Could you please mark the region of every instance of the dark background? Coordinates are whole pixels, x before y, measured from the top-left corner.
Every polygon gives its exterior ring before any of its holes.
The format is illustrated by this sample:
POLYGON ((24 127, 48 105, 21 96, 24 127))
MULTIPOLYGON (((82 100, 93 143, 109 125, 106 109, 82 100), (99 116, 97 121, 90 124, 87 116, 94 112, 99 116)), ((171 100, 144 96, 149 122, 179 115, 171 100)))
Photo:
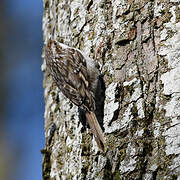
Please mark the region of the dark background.
POLYGON ((44 109, 43 88, 42 84, 43 80, 43 74, 40 69, 42 64, 41 53, 43 44, 42 39, 42 21, 43 7, 42 0, 0 0, 0 88, 0 165, 0 180, 38 180, 42 179, 41 175, 42 157, 40 151, 44 146, 44 121, 43 117, 44 109))

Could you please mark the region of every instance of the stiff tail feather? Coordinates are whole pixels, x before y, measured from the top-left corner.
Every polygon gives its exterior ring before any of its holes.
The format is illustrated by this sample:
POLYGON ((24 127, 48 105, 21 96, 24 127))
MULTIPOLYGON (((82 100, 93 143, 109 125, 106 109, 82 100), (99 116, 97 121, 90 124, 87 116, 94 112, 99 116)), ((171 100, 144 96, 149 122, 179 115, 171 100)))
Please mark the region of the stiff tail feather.
POLYGON ((98 146, 101 150, 104 150, 104 147, 105 141, 103 132, 98 122, 95 114, 93 113, 95 112, 86 112, 86 117, 88 121, 88 123, 94 136, 98 146))

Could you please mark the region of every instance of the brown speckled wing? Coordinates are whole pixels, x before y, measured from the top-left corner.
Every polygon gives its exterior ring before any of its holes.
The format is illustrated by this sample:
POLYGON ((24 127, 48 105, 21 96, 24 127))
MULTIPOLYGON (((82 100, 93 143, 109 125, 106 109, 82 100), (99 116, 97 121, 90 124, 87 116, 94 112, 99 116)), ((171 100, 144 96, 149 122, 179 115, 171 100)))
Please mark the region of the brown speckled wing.
POLYGON ((69 98, 75 105, 79 106, 85 110, 94 110, 95 106, 94 97, 93 99, 93 94, 90 90, 89 85, 90 84, 88 80, 89 79, 87 69, 86 62, 82 54, 77 50, 64 45, 60 46, 62 45, 56 42, 57 41, 50 40, 45 48, 45 59, 50 72, 55 82, 59 88, 67 98, 69 98))

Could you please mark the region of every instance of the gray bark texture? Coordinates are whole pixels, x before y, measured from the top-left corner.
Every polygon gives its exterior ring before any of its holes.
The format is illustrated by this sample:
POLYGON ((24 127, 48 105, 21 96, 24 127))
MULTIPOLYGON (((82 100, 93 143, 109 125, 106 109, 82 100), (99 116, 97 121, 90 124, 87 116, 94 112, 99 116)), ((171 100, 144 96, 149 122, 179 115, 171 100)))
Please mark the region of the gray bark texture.
POLYGON ((78 113, 78 108, 71 103, 58 89, 53 82, 51 77, 46 69, 45 61, 42 66, 42 71, 44 71, 45 119, 45 132, 46 144, 43 152, 43 179, 57 180, 96 179, 111 179, 115 180, 122 179, 142 179, 146 180, 161 179, 176 179, 180 180, 180 6, 178 0, 161 1, 105 0, 44 0, 43 30, 44 34, 44 43, 46 44, 54 29, 54 38, 58 41, 79 49, 93 59, 95 59, 96 50, 100 47, 98 54, 98 61, 103 65, 102 70, 106 87, 105 93, 104 116, 103 123, 106 142, 105 152, 100 152, 92 135, 88 130, 82 132, 82 125, 79 120, 78 113))

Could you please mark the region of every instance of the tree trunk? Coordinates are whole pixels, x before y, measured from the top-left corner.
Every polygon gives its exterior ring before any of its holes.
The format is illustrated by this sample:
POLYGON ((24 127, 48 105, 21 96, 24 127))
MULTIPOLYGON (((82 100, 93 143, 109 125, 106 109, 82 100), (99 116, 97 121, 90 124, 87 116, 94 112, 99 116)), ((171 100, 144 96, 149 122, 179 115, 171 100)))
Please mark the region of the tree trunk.
POLYGON ((78 113, 78 108, 71 103, 58 89, 53 82, 52 78, 46 70, 46 66, 44 62, 41 69, 44 71, 45 105, 45 128, 46 146, 43 151, 44 155, 43 160, 43 178, 55 180, 66 179, 170 179, 180 179, 180 90, 180 7, 177 0, 163 1, 147 1, 89 0, 68 0, 64 1, 52 0, 44 0, 43 30, 45 45, 53 32, 56 40, 80 49, 94 60, 97 51, 99 61, 103 66, 102 70, 106 87, 105 93, 104 116, 103 121, 106 143, 105 152, 100 152, 92 136, 88 130, 82 131, 82 125, 79 120, 78 113))

